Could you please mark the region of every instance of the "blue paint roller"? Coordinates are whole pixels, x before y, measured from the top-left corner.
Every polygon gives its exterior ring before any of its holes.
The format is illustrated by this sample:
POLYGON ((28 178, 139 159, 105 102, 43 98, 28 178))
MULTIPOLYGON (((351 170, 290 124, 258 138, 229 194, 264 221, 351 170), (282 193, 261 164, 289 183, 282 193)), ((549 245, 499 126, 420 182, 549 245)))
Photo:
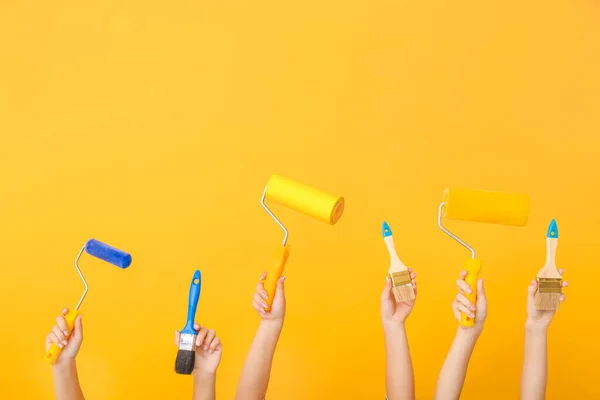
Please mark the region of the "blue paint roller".
MULTIPOLYGON (((67 339, 71 335, 74 326, 74 322, 78 314, 78 311, 88 291, 88 285, 79 267, 78 263, 84 251, 88 254, 118 267, 122 269, 126 269, 131 265, 132 259, 130 254, 110 246, 95 239, 90 239, 83 247, 80 251, 75 261, 75 267, 84 285, 85 289, 83 294, 74 310, 69 310, 67 314, 64 316, 68 326, 69 333, 67 339)), ((62 349, 53 343, 46 354, 46 360, 51 364, 55 363, 62 350, 62 349)))

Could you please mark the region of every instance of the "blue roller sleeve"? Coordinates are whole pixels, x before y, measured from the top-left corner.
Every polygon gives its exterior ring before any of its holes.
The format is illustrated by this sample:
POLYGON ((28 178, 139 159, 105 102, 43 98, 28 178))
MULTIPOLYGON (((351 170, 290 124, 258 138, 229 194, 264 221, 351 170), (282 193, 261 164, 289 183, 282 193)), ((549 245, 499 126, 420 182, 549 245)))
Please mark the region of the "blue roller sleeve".
POLYGON ((110 246, 94 239, 90 239, 85 245, 85 249, 87 253, 95 257, 112 264, 120 268, 124 269, 129 267, 132 261, 131 255, 125 252, 110 246))
POLYGON ((196 270, 193 277, 190 287, 188 305, 188 310, 186 326, 182 329, 181 334, 190 334, 197 335, 198 332, 194 329, 194 324, 197 306, 199 299, 201 287, 201 274, 199 270, 196 270))

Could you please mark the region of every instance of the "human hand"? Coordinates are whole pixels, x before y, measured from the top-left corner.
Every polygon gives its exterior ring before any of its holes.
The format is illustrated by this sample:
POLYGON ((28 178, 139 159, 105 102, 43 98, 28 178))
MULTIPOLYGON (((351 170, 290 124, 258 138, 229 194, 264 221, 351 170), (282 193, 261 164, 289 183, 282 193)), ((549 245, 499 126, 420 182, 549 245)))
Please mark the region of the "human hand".
MULTIPOLYGON (((557 310, 537 310, 535 306, 535 294, 538 288, 538 284, 537 280, 532 280, 528 288, 527 305, 527 312, 528 316, 527 318, 526 327, 533 328, 537 328, 545 330, 550 324, 556 311, 557 310)), ((563 292, 559 299, 561 303, 565 301, 566 296, 563 292)), ((563 280, 562 287, 568 287, 568 282, 563 280)), ((557 272, 562 276, 565 270, 561 268, 557 272)))
MULTIPOLYGON (((392 281, 389 276, 386 276, 386 282, 381 297, 381 316, 384 327, 401 326, 405 321, 411 312, 415 304, 415 300, 404 302, 397 302, 392 291, 392 281)), ((412 268, 409 268, 409 272, 414 292, 416 298, 417 290, 416 277, 417 275, 412 268)))
POLYGON ((270 311, 265 311, 268 306, 266 300, 268 296, 263 283, 267 276, 267 272, 263 272, 259 282, 256 287, 256 290, 253 299, 253 306, 260 316, 263 321, 283 322, 286 311, 286 303, 284 287, 285 276, 280 278, 277 283, 276 290, 270 311))
MULTIPOLYGON (((215 374, 221 360, 222 354, 222 345, 214 330, 210 330, 195 323, 194 328, 197 332, 195 357, 194 366, 194 373, 215 374)), ((180 338, 180 332, 175 330, 175 345, 179 348, 180 338)))
POLYGON ((65 308, 62 311, 61 315, 56 318, 56 324, 49 333, 46 338, 46 351, 48 351, 53 343, 63 350, 56 361, 55 366, 75 359, 82 344, 83 338, 82 316, 78 315, 74 321, 74 326, 72 332, 68 332, 68 326, 65 317, 69 310, 65 308))
POLYGON ((459 292, 456 296, 452 304, 454 315, 459 323, 461 319, 461 312, 467 315, 471 318, 475 318, 474 327, 465 327, 459 324, 459 328, 463 330, 473 330, 478 333, 481 333, 487 314, 487 301, 483 281, 481 278, 477 280, 477 286, 475 289, 470 287, 470 285, 466 283, 467 271, 464 270, 460 272, 459 278, 456 282, 459 292), (464 294, 471 294, 473 290, 476 290, 476 304, 472 304, 464 294))

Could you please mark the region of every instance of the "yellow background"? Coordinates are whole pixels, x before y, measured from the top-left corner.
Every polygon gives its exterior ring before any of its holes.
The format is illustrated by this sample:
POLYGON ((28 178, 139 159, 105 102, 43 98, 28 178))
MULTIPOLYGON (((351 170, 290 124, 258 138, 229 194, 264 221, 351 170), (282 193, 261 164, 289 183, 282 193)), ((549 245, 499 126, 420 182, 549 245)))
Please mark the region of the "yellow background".
POLYGON ((255 283, 282 235, 258 203, 269 174, 281 173, 346 197, 348 209, 338 225, 331 227, 282 208, 273 207, 289 227, 294 250, 287 266, 288 317, 276 355, 269 394, 271 399, 384 399, 384 350, 379 315, 379 298, 389 260, 379 231, 382 220, 390 222, 401 259, 419 272, 419 298, 408 325, 419 399, 432 397, 437 375, 456 328, 449 307, 455 292, 454 280, 468 253, 436 228, 436 211, 445 186, 459 186, 530 193, 533 206, 528 227, 520 228, 449 222, 449 226, 475 246, 482 258, 489 299, 489 320, 471 361, 463 399, 517 399, 522 352, 526 286, 544 263, 546 227, 554 216, 561 232, 557 259, 571 283, 567 301, 550 328, 548 399, 587 399, 600 396, 597 334, 600 168, 598 164, 600 117, 600 10, 594 2, 449 1, 150 1, 32 2, 4 0, 0 7, 0 300, 3 306, 1 399, 51 399, 51 370, 43 361, 44 337, 62 307, 75 305, 83 289, 71 262, 87 239, 94 237, 131 252, 134 264, 124 271, 87 257, 81 262, 91 290, 83 305, 85 340, 78 361, 81 383, 89 399, 191 398, 191 379, 174 374, 173 330, 184 326, 189 282, 196 267, 202 270, 204 284, 196 319, 217 330, 224 343, 224 358, 218 373, 218 397, 230 400, 258 320, 250 305, 255 283))

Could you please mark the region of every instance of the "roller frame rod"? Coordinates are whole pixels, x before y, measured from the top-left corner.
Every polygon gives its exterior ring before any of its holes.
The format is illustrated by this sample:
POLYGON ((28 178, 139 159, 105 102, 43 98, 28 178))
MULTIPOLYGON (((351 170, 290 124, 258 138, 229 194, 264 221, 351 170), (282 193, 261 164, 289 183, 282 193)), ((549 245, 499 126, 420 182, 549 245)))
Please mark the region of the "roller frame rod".
POLYGON ((268 188, 268 184, 264 190, 261 200, 261 204, 262 206, 266 211, 281 228, 284 232, 283 246, 285 246, 287 242, 288 236, 288 231, 285 227, 277 218, 266 205, 265 203, 266 193, 268 188))
POLYGON ((442 202, 439 207, 438 214, 438 227, 444 232, 451 237, 470 251, 472 255, 472 259, 476 259, 476 254, 474 249, 461 239, 457 236, 445 228, 442 224, 442 219, 443 209, 446 204, 446 202, 442 202))

